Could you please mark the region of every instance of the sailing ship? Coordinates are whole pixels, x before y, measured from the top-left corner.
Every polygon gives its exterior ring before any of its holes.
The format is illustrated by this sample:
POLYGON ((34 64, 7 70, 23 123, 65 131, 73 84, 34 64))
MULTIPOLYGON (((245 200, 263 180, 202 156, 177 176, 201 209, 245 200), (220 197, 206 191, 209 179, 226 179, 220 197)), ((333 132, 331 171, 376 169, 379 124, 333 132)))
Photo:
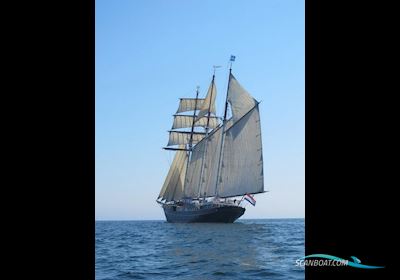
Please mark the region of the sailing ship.
POLYGON ((199 98, 199 88, 197 87, 195 98, 181 98, 178 109, 174 117, 172 128, 169 132, 168 146, 163 149, 176 152, 162 188, 156 201, 163 207, 167 222, 191 223, 196 222, 209 222, 232 223, 245 213, 245 207, 243 203, 245 197, 264 192, 263 165, 259 102, 250 95, 239 83, 232 73, 232 56, 231 58, 224 113, 223 118, 217 116, 215 102, 217 91, 215 83, 215 65, 213 76, 205 98, 199 98))

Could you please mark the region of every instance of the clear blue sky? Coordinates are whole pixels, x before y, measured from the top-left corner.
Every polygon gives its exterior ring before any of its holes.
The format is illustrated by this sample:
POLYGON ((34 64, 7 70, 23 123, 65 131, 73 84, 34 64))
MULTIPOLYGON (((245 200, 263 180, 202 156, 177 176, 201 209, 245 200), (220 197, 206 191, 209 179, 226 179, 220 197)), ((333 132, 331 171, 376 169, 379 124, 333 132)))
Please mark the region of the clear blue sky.
POLYGON ((233 72, 237 79, 257 100, 261 100, 260 108, 263 142, 265 185, 268 193, 256 196, 257 207, 248 206, 244 218, 267 218, 304 217, 305 198, 304 191, 305 104, 304 1, 298 0, 145 0, 96 0, 96 63, 95 67, 96 107, 95 135, 96 143, 96 219, 164 219, 163 211, 155 202, 172 160, 172 153, 161 149, 167 143, 168 131, 172 124, 172 115, 177 109, 179 97, 194 97, 196 85, 200 86, 200 93, 203 97, 211 80, 213 65, 223 65, 216 73, 217 95, 217 111, 222 115, 227 83, 228 61, 231 54, 236 55, 233 72))

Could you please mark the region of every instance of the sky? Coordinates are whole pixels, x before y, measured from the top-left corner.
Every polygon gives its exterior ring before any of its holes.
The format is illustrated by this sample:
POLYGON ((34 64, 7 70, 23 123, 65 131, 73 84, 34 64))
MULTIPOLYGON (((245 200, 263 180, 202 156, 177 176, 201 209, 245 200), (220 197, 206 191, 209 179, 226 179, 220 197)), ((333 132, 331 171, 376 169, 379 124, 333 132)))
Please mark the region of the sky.
POLYGON ((256 195, 257 206, 247 206, 243 218, 303 218, 305 214, 305 38, 304 0, 114 0, 96 0, 95 20, 95 220, 165 220, 162 208, 155 202, 173 159, 173 152, 163 150, 167 143, 168 135, 180 97, 195 97, 196 86, 200 86, 200 97, 204 97, 211 81, 214 65, 222 65, 216 73, 217 99, 217 114, 223 115, 228 75, 228 62, 231 55, 237 56, 231 71, 243 87, 256 99, 261 102, 260 108, 264 165, 264 183, 267 193, 256 195))

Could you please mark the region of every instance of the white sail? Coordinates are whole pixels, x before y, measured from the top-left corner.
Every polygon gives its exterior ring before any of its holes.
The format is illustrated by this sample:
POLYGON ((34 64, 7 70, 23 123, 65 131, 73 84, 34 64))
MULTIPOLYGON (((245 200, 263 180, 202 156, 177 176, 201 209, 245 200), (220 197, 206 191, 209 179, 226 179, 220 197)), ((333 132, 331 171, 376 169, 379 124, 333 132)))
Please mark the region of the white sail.
POLYGON ((194 147, 189 164, 185 185, 185 194, 191 197, 197 198, 206 192, 206 196, 212 195, 215 189, 219 151, 222 128, 218 128, 209 135, 209 136, 194 147), (203 176, 201 176, 201 167, 203 163, 203 176), (204 146, 207 145, 207 148, 204 146))
POLYGON ((228 130, 234 123, 232 118, 230 118, 230 119, 226 121, 225 126, 225 130, 228 130))
POLYGON ((189 111, 199 110, 202 106, 204 101, 204 99, 197 99, 197 105, 196 102, 196 99, 194 98, 182 98, 181 97, 180 102, 177 112, 178 113, 189 111), (195 103, 196 105, 195 107, 195 103))
MULTIPOLYGON (((174 115, 174 120, 172 129, 189 128, 191 128, 193 123, 193 116, 181 115, 174 115)), ((194 125, 196 127, 205 127, 207 124, 207 117, 203 117, 198 120, 194 125)), ((218 126, 219 125, 217 117, 211 116, 209 122, 209 128, 214 128, 218 126)))
POLYGON ((205 192, 205 196, 209 196, 214 195, 216 182, 217 182, 217 171, 218 159, 220 148, 220 144, 222 132, 222 129, 219 129, 214 132, 216 133, 211 134, 208 140, 207 151, 204 158, 204 169, 200 187, 199 195, 203 196, 205 192))
MULTIPOLYGON (((163 186, 158 197, 162 199, 167 201, 176 200, 182 197, 183 190, 184 184, 184 178, 186 171, 186 165, 187 155, 186 151, 177 151, 163 186)), ((182 149, 185 146, 181 146, 182 149)))
POLYGON ((218 195, 222 197, 242 195, 246 193, 258 193, 264 191, 263 174, 262 143, 258 104, 229 128, 225 133, 224 148, 220 175, 220 179, 218 183, 218 195))
POLYGON ((202 103, 201 108, 200 106, 200 111, 198 114, 197 120, 200 120, 202 117, 207 115, 208 113, 209 112, 215 115, 216 114, 215 101, 216 95, 217 93, 215 84, 213 79, 210 85, 207 93, 206 97, 202 103))
MULTIPOLYGON (((170 131, 169 140, 167 146, 178 145, 184 145, 189 143, 190 141, 190 132, 182 131, 170 131)), ((195 144, 203 139, 205 135, 205 133, 198 132, 194 132, 192 138, 192 143, 195 144)))
POLYGON ((205 140, 198 143, 193 149, 191 155, 185 180, 185 195, 189 197, 196 198, 198 197, 199 183, 200 182, 201 168, 203 156, 205 150, 205 146, 206 140, 205 140))
POLYGON ((241 86, 232 74, 230 74, 229 84, 228 101, 231 104, 232 118, 235 123, 239 119, 256 105, 257 101, 241 86))

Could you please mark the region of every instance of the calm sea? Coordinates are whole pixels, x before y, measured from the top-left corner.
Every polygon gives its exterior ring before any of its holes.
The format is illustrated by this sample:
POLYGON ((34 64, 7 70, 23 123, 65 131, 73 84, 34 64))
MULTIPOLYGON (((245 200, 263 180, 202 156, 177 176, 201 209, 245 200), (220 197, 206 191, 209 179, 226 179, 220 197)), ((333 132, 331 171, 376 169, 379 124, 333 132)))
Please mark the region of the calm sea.
POLYGON ((304 256, 304 219, 277 219, 239 220, 232 224, 173 224, 162 221, 96 221, 96 260, 95 271, 97 280, 114 279, 264 279, 304 279, 304 269, 299 267, 295 266, 295 259, 304 256))

